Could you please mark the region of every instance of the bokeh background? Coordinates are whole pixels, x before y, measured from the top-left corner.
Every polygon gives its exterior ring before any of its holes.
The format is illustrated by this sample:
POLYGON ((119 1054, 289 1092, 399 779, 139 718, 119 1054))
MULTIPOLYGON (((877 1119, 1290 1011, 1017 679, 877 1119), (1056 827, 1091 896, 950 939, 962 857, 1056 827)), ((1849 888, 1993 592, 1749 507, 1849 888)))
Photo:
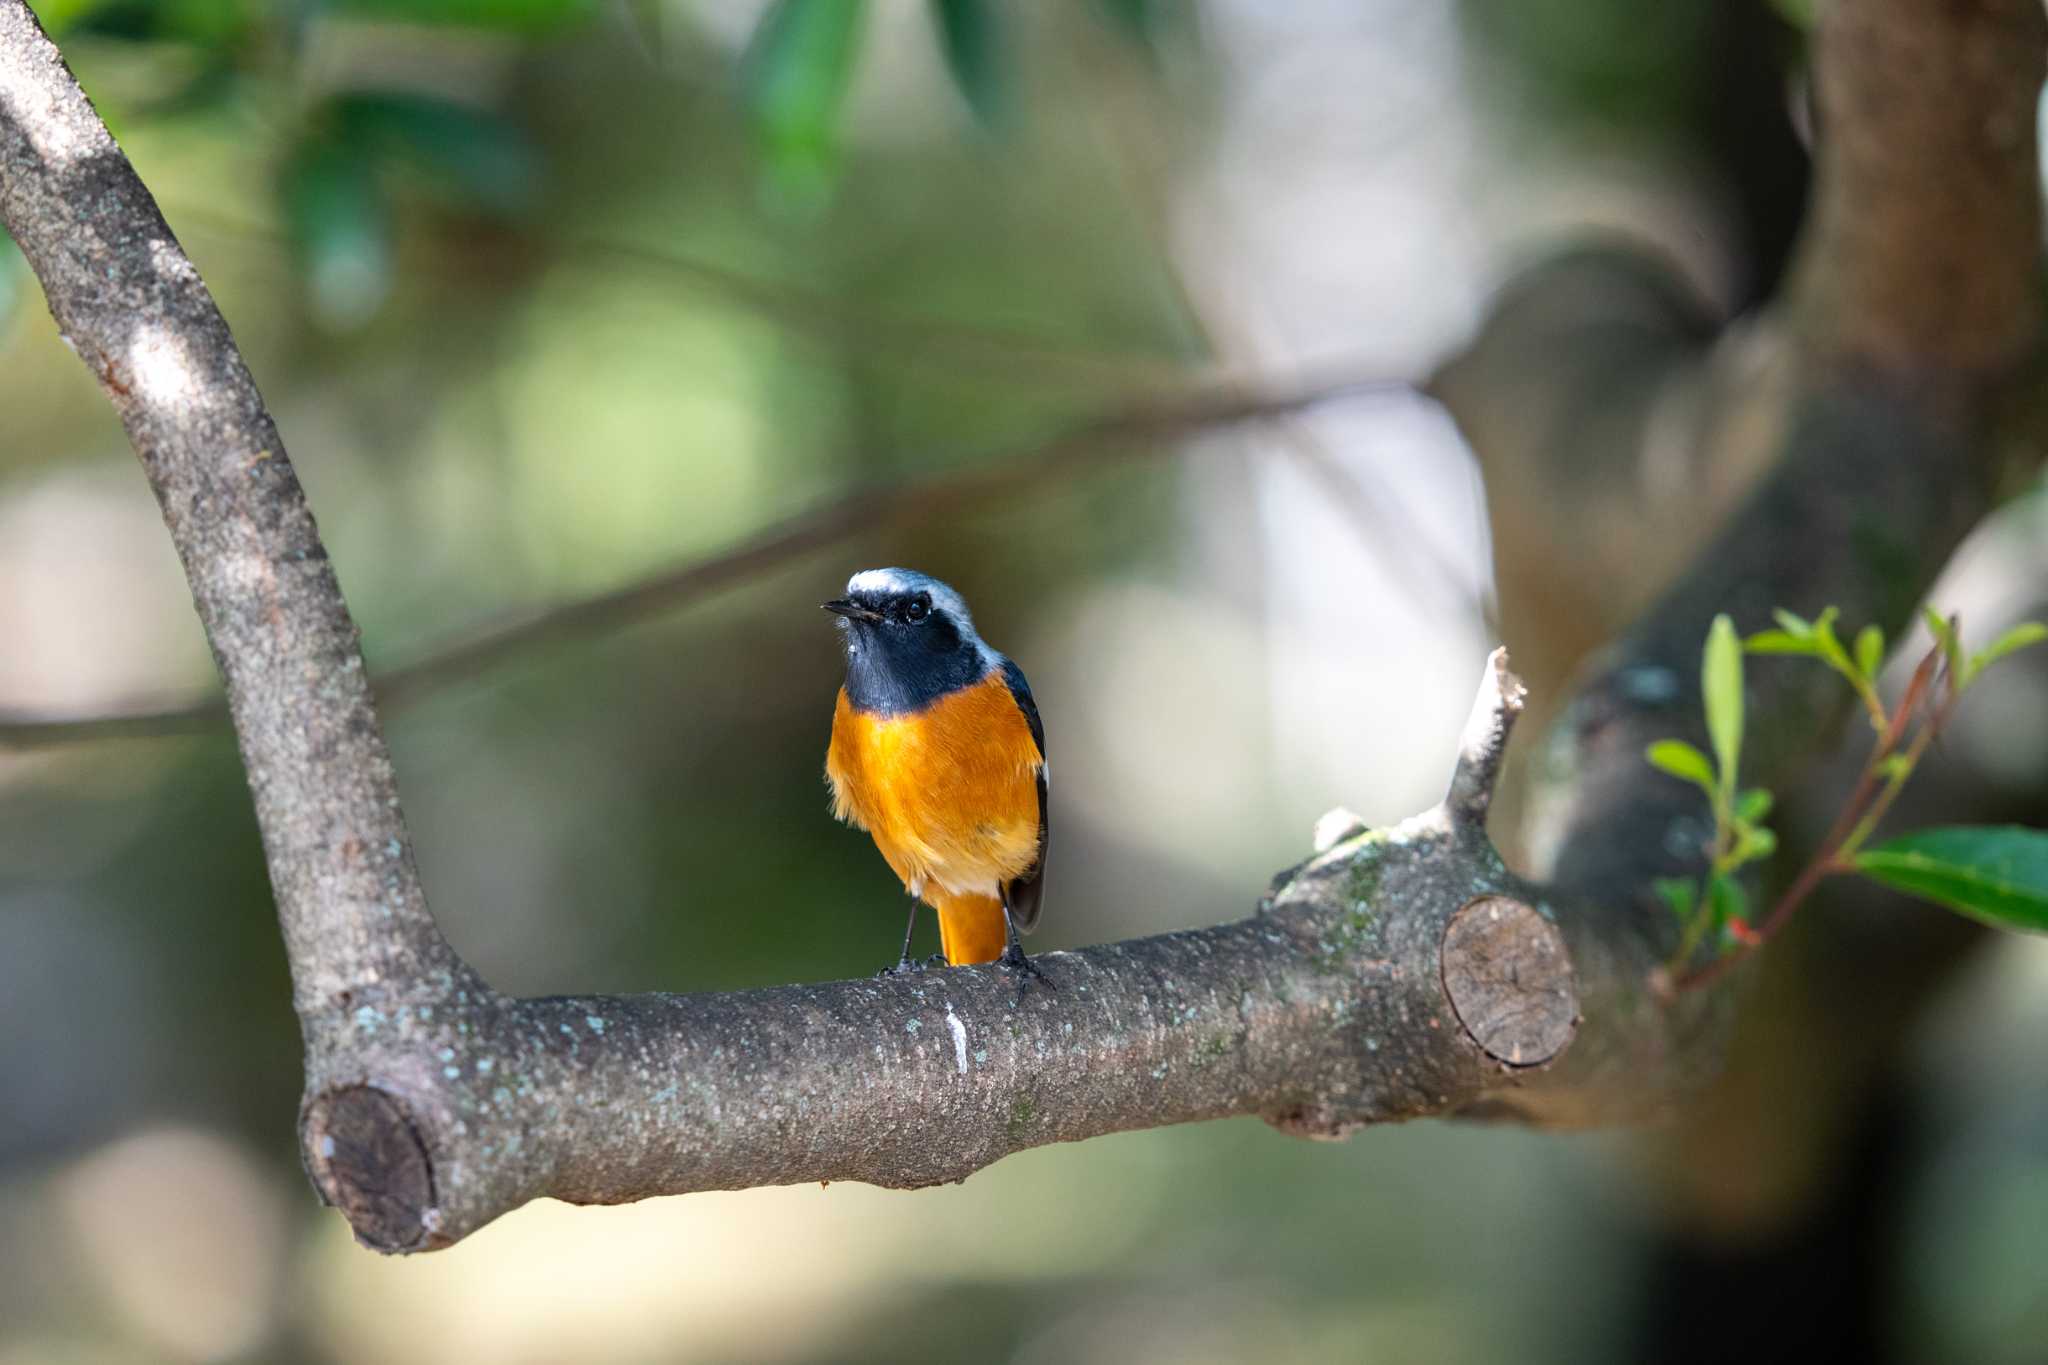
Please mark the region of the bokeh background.
MULTIPOLYGON (((1258 426, 1093 442, 1028 485, 791 556, 596 638, 553 638, 386 715, 427 888, 453 943, 499 987, 529 993, 727 988, 870 972, 893 958, 902 897, 866 839, 829 821, 820 766, 841 662, 819 603, 859 567, 910 563, 959 585, 988 637, 1027 667, 1048 723, 1057 834, 1042 948, 1088 943, 1240 916, 1332 804, 1390 822, 1437 799, 1495 621, 1485 508, 1473 459, 1443 412, 1407 388, 1470 337, 1505 278, 1547 246, 1615 232, 1652 246, 1730 314, 1769 294, 1799 220, 1806 173, 1799 114, 1806 6, 1757 0, 1188 0, 978 3, 668 0, 43 0, 35 4, 223 305, 307 485, 375 668, 408 662, 505 614, 577 599, 722 550, 847 492, 1013 459, 1089 419, 1232 377, 1274 390, 1382 378, 1395 384, 1258 426)), ((1828 1026, 1783 1008, 1743 1040, 1731 1081, 1675 1134, 1560 1136, 1428 1122, 1312 1146, 1247 1120, 1135 1134, 1017 1155, 957 1186, 905 1195, 843 1185, 683 1197, 612 1210, 539 1203, 432 1257, 388 1261, 355 1247, 296 1169, 298 1034, 258 843, 231 739, 200 733, 34 746, 0 735, 0 1361, 1575 1361, 1718 1358, 1729 1341, 1789 1352, 1819 1338, 1872 1358, 2034 1361, 2048 1354, 2048 963, 2042 943, 1951 935, 1945 975, 1870 1060, 1834 1067, 1832 1048, 1887 1005, 1842 962, 1828 1026)), ((110 410, 55 332, 18 257, 0 243, 0 711, 71 715, 210 694, 212 668, 159 517, 110 410)), ((2048 694, 2038 659, 1987 678, 1947 739, 1922 806, 2043 822, 2048 694)), ((2048 499, 2016 500, 1968 545, 1938 597, 1990 629, 2048 596, 2048 499)))

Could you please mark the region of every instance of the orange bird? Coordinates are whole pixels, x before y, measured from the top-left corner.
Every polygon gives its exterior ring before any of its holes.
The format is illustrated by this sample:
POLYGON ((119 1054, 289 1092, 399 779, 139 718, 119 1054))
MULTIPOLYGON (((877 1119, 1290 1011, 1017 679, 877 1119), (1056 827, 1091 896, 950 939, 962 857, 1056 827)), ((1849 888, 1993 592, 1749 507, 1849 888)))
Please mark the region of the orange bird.
POLYGON ((1018 933, 1031 931, 1039 917, 1048 837, 1043 727, 1029 686, 1017 665, 979 639, 961 595, 943 583, 915 571, 889 567, 854 574, 843 598, 822 604, 838 617, 847 659, 847 679, 838 696, 826 767, 836 817, 868 832, 912 898, 903 951, 894 972, 916 969, 909 954, 920 899, 937 910, 945 961, 951 965, 996 961, 1034 977, 1043 975, 1022 951, 1018 933))

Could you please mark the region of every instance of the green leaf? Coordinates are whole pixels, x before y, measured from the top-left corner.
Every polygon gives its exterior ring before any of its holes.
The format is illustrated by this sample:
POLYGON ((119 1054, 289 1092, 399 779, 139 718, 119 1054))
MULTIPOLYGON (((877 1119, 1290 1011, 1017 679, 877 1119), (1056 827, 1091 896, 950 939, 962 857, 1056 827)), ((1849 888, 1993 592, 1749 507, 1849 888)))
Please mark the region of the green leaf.
POLYGON ((1697 886, 1693 880, 1682 878, 1659 878, 1652 882, 1654 891, 1664 902, 1681 924, 1689 923, 1693 916, 1697 895, 1697 886))
POLYGON ((1952 826, 1912 832, 1856 856, 1856 870, 1888 886, 1924 898, 1997 927, 2048 934, 2048 831, 2013 826, 1995 827, 1952 826))
POLYGON ((1738 821, 1753 824, 1767 817, 1773 806, 1773 797, 1770 791, 1760 788, 1753 788, 1741 792, 1736 799, 1733 813, 1738 821))
POLYGON ((411 164, 423 173, 425 183, 437 189, 452 190, 461 203, 509 216, 530 208, 538 198, 541 175, 540 158, 521 131, 495 113, 422 94, 397 91, 357 90, 335 96, 327 111, 340 138, 411 164))
POLYGON ((1646 758, 1653 766, 1670 775, 1700 786, 1712 797, 1718 788, 1713 767, 1708 757, 1694 746, 1682 740, 1666 739, 1651 744, 1646 751, 1646 758))
POLYGON ((1773 616, 1785 633, 1794 637, 1803 639, 1812 635, 1813 625, 1805 619, 1781 608, 1773 610, 1773 616))
POLYGON ((1868 624, 1858 633, 1855 643, 1855 659, 1857 668, 1866 679, 1875 679, 1883 660, 1885 640, 1883 630, 1875 624, 1868 624))
POLYGON ((1877 775, 1887 780, 1903 781, 1911 772, 1914 765, 1914 759, 1906 753, 1896 752, 1885 757, 1877 766, 1877 775))
POLYGON ((1972 679, 1991 664, 2008 655, 2048 638, 2048 625, 2029 621, 2012 627, 1990 645, 1970 658, 1963 675, 1965 679, 1972 679))
POLYGON ((1809 635, 1799 635, 1779 630, 1767 630, 1748 637, 1744 642, 1744 648, 1749 653, 1769 655, 1817 655, 1820 651, 1819 644, 1809 635))
POLYGON ((1008 86, 1000 20, 995 0, 931 0, 948 68, 956 84, 981 123, 988 128, 1001 124, 1008 111, 1008 86))
POLYGON ((1709 633, 1703 659, 1702 688, 1707 724, 1718 764, 1721 788, 1732 793, 1735 788, 1744 717, 1742 649, 1731 619, 1725 614, 1716 616, 1709 633))
POLYGON ((1839 613, 1837 608, 1829 606, 1813 621, 1813 637, 1817 645, 1819 655, 1845 677, 1854 682, 1860 678, 1849 656, 1834 632, 1833 624, 1839 613))
POLYGON ((1777 851, 1777 841, 1775 833, 1767 828, 1744 823, 1737 825, 1735 843, 1732 853, 1732 863, 1736 866, 1770 857, 1777 851))
POLYGON ((383 304, 390 288, 391 250, 388 215, 370 162, 361 149, 321 137, 302 143, 286 164, 278 188, 284 217, 306 265, 305 281, 314 318, 331 329, 348 330, 366 323, 383 304))
POLYGON ((779 188, 800 204, 821 199, 835 166, 837 126, 841 107, 851 80, 866 10, 865 0, 776 0, 759 24, 742 60, 741 76, 745 99, 761 131, 772 175, 779 188))

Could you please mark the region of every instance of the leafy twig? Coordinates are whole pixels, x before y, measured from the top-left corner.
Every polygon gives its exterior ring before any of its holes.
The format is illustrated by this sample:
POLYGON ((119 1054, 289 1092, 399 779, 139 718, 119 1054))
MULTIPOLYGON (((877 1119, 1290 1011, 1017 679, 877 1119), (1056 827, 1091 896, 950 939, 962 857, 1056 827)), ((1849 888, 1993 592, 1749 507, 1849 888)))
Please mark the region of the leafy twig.
MULTIPOLYGON (((1745 646, 1750 653, 1815 656, 1844 677, 1862 700, 1878 735, 1845 804, 1815 851, 1760 924, 1751 928, 1727 906, 1739 902, 1739 892, 1730 892, 1745 823, 1729 804, 1735 761, 1722 751, 1727 735, 1740 735, 1740 663, 1729 686, 1729 618, 1717 618, 1706 649, 1705 697, 1709 723, 1721 761, 1718 774, 1692 746, 1671 739, 1650 746, 1651 764, 1705 787, 1714 805, 1717 830, 1703 897, 1689 879, 1660 882, 1657 888, 1687 925, 1659 984, 1666 994, 1709 986, 1781 931, 1799 907, 1828 876, 1862 873, 1923 894, 1930 861, 1923 853, 1900 874, 1890 858, 1864 859, 1863 850, 1965 692, 1990 664, 2048 636, 2048 628, 2032 621, 2015 627, 1975 655, 1964 655, 1957 620, 1925 612, 1934 643, 1917 666, 1897 706, 1888 712, 1875 687, 1884 652, 1884 634, 1873 625, 1858 632, 1853 654, 1841 646, 1832 629, 1838 612, 1831 606, 1811 622, 1784 611, 1776 612, 1779 628, 1750 637, 1745 646), (1687 969, 1709 931, 1720 926, 1729 929, 1734 949, 1687 969), (1726 715, 1732 696, 1736 707, 1732 726, 1726 715)), ((2014 867, 2024 866, 2029 876, 2038 858, 2034 843, 2048 838, 2039 831, 2013 830, 1992 841, 1978 840, 1968 846, 1992 860, 1994 874, 1978 878, 1993 896, 2015 897, 2014 867)), ((1940 902, 1997 923, 2000 916, 1971 900, 1967 889, 1940 902)), ((2031 929, 2031 887, 2017 887, 2024 913, 2005 917, 2031 929)), ((1948 867, 1947 886, 1975 886, 1964 874, 1983 871, 1948 867)))

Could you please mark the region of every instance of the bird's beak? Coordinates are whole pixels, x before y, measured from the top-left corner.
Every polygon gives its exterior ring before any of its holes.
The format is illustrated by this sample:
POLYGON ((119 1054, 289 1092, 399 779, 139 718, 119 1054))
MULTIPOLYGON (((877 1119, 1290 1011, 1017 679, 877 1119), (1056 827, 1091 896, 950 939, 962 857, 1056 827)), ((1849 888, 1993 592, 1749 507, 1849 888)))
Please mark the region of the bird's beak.
POLYGON ((822 609, 852 620, 873 622, 883 620, 882 614, 849 599, 838 599, 821 604, 822 609))

